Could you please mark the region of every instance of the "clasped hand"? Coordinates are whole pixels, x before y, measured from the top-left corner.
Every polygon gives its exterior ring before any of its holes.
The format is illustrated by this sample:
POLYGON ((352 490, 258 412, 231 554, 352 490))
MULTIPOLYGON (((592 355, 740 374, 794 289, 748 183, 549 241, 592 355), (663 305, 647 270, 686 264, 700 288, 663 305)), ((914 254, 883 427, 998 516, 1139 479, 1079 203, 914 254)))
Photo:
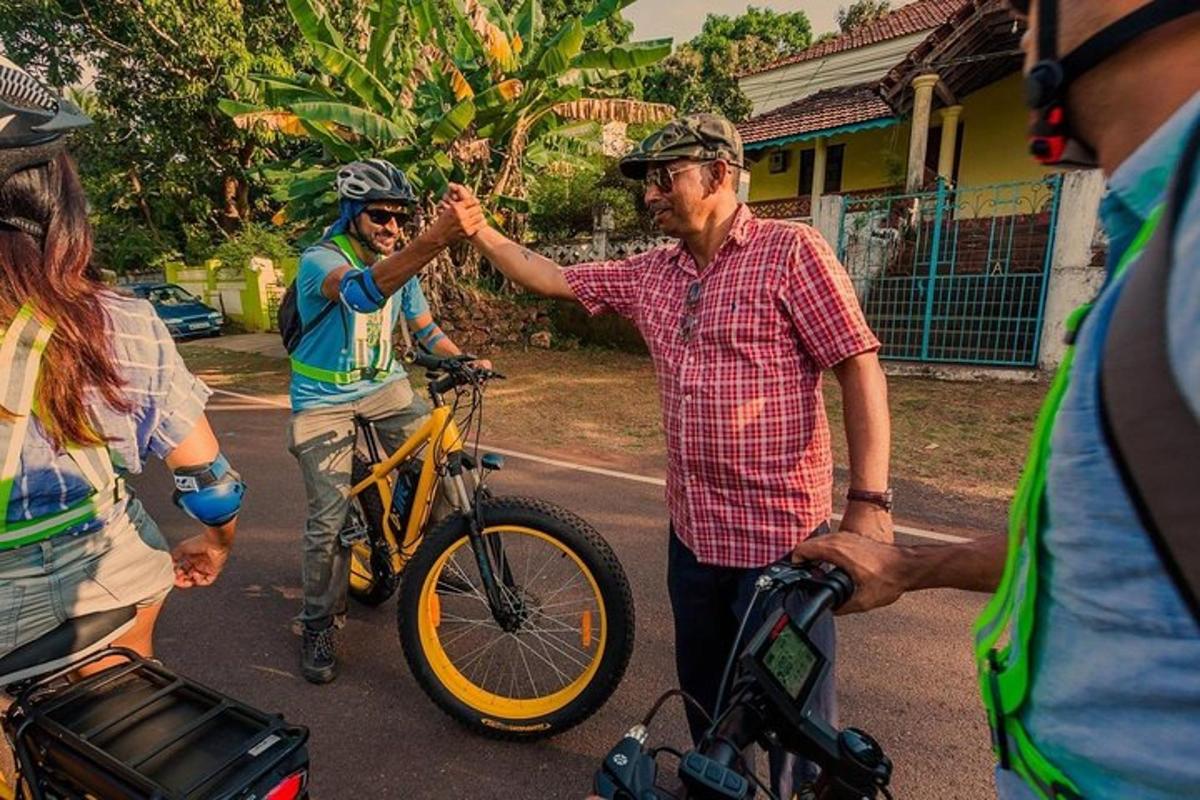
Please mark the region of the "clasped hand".
POLYGON ((487 225, 483 210, 478 199, 470 189, 459 184, 451 183, 438 206, 438 215, 425 233, 439 246, 444 247, 462 239, 469 239, 487 225))

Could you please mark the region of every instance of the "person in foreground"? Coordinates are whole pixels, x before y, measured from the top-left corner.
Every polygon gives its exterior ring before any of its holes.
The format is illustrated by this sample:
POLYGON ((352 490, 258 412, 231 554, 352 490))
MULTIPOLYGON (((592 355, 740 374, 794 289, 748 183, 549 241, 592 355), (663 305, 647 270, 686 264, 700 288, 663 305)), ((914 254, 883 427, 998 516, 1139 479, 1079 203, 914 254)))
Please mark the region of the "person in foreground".
MULTIPOLYGON (((878 342, 866 325, 847 275, 822 237, 809 226, 757 219, 735 194, 744 154, 736 127, 721 117, 703 114, 681 117, 642 142, 620 165, 625 176, 645 181, 645 201, 660 229, 679 242, 622 260, 563 268, 484 225, 469 240, 493 265, 518 284, 545 296, 578 301, 592 314, 610 310, 631 319, 647 342, 658 378, 668 453, 667 502, 669 510, 668 587, 675 622, 676 662, 681 687, 711 714, 717 703, 724 662, 763 567, 788 556, 798 542, 827 532, 832 509, 832 464, 829 433, 821 392, 821 372, 832 369, 842 387, 850 461, 850 495, 842 525, 883 541, 891 541, 891 494, 888 488, 889 428, 885 381, 876 356, 878 342)), ((771 753, 772 779, 779 796, 788 797, 815 778, 815 766, 779 752, 771 753)), ((832 658, 836 645, 831 617, 814 627, 815 639, 832 658)), ((823 713, 833 719, 836 695, 831 678, 817 692, 823 713)), ((688 706, 691 735, 697 740, 707 727, 705 715, 688 706)), ((475 202, 466 189, 454 186, 450 195, 468 209, 475 202)))
POLYGON ((168 332, 148 302, 122 295, 102 285, 91 266, 92 234, 76 167, 65 151, 66 134, 91 123, 72 103, 56 96, 13 63, 0 57, 0 444, 0 657, 38 638, 70 619, 123 607, 136 606, 135 625, 114 643, 152 656, 152 634, 162 603, 172 587, 207 586, 222 572, 232 545, 245 485, 223 456, 203 411, 210 390, 187 371, 168 332), (163 459, 174 472, 176 503, 205 528, 203 532, 178 544, 172 552, 140 501, 125 489, 123 475, 140 472, 151 454, 163 459))
POLYGON ((297 307, 305 330, 291 360, 289 450, 300 464, 308 500, 308 515, 304 533, 301 667, 304 677, 315 684, 333 681, 337 674, 335 622, 345 614, 350 566, 349 550, 339 539, 349 510, 352 459, 357 433, 355 418, 372 421, 386 448, 395 449, 425 420, 430 406, 414 392, 404 370, 394 357, 393 329, 409 338, 409 325, 418 344, 436 355, 457 355, 461 350, 435 325, 416 273, 447 245, 481 225, 482 213, 443 214, 411 241, 400 244, 418 201, 406 176, 388 161, 373 159, 343 165, 336 178, 340 217, 326 232, 323 241, 303 252, 296 279, 297 307))
POLYGON ((1013 4, 1029 21, 1023 44, 1034 118, 1033 151, 1047 164, 1093 155, 1109 181, 1100 209, 1109 240, 1108 281, 1092 305, 1067 322, 1074 350, 1050 392, 1010 514, 1009 537, 986 537, 963 544, 901 547, 843 533, 803 543, 794 558, 831 562, 851 572, 858 588, 843 613, 887 606, 908 591, 944 587, 997 592, 976 624, 976 662, 999 763, 996 785, 1000 798, 1093 798, 1175 800, 1200 796, 1200 645, 1196 577, 1200 572, 1200 514, 1194 474, 1200 451, 1200 194, 1196 193, 1200 136, 1200 5, 1160 0, 1037 0, 1013 4))

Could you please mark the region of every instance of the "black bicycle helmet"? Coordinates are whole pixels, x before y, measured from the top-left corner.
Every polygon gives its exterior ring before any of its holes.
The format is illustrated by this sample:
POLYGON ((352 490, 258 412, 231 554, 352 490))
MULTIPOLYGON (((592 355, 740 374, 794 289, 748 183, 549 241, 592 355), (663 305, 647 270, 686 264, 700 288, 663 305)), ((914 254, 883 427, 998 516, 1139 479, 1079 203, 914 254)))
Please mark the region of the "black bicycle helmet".
POLYGON ((413 188, 403 172, 387 161, 380 159, 353 162, 340 168, 336 176, 335 185, 339 199, 362 202, 381 201, 396 201, 414 205, 417 201, 413 188))
POLYGON ((8 59, 0 55, 0 184, 15 172, 49 162, 66 144, 66 134, 89 125, 93 122, 71 101, 57 96, 46 87, 8 59))

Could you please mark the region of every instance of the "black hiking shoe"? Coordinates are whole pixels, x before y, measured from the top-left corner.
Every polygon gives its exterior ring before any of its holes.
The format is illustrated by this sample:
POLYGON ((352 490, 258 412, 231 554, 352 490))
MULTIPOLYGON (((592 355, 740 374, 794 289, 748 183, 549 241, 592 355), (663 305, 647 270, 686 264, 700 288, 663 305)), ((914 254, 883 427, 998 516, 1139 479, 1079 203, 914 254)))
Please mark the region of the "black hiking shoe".
POLYGON ((333 681, 337 675, 335 636, 335 627, 331 624, 322 630, 316 630, 305 626, 302 633, 302 673, 305 679, 313 683, 322 684, 333 681))

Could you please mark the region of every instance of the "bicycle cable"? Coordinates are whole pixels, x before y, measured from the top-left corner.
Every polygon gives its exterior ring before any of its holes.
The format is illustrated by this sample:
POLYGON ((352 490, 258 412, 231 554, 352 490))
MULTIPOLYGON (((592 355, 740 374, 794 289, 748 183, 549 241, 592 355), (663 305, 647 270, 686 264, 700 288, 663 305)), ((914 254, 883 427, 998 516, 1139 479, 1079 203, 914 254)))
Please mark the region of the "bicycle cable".
POLYGON ((748 606, 742 617, 734 640, 729 652, 718 690, 714 711, 714 715, 720 715, 726 689, 731 676, 732 668, 735 663, 742 637, 750 617, 755 608, 761 589, 756 582, 755 589, 748 606))

